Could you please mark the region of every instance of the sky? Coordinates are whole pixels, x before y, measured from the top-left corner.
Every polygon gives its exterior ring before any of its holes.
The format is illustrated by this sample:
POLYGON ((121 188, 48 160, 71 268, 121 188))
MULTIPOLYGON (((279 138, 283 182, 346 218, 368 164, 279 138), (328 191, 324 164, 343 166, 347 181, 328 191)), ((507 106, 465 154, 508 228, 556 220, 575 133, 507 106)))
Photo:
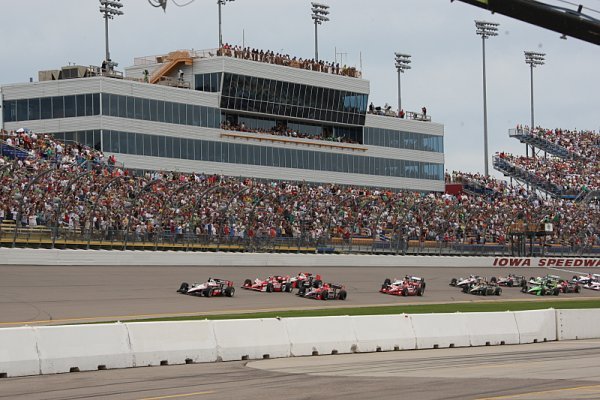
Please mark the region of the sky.
MULTIPOLYGON (((445 125, 445 164, 448 171, 484 172, 483 141, 482 40, 475 33, 474 19, 499 23, 499 35, 486 40, 487 97, 490 174, 501 177, 492 167, 491 158, 494 153, 504 151, 524 155, 525 147, 507 136, 509 128, 530 123, 530 71, 524 60, 524 50, 546 52, 546 64, 534 70, 535 124, 550 128, 600 130, 600 47, 574 38, 562 39, 557 33, 456 1, 442 0, 320 0, 330 6, 330 21, 319 26, 319 56, 326 60, 341 59, 341 63, 360 67, 371 86, 370 103, 397 106, 397 74, 394 64, 394 51, 412 55, 411 69, 402 74, 402 104, 405 111, 420 111, 424 105, 434 121, 445 125)), ((104 55, 104 25, 97 0, 0 0, 0 84, 26 82, 40 70, 56 69, 69 64, 100 65, 104 55)), ((166 12, 152 6, 145 0, 122 0, 124 14, 109 23, 111 59, 119 63, 119 69, 132 64, 134 57, 167 53, 179 49, 210 49, 218 46, 218 8, 215 0, 196 0, 184 7, 178 7, 170 0, 166 12)), ((237 0, 222 7, 223 41, 308 58, 314 57, 314 33, 309 0, 237 0)), ((600 11, 600 0, 584 0, 583 5, 600 11)), ((585 10, 592 17, 600 19, 600 12, 585 10)), ((569 6, 556 0, 543 0, 547 3, 569 6)), ((181 5, 191 0, 175 0, 181 5)))

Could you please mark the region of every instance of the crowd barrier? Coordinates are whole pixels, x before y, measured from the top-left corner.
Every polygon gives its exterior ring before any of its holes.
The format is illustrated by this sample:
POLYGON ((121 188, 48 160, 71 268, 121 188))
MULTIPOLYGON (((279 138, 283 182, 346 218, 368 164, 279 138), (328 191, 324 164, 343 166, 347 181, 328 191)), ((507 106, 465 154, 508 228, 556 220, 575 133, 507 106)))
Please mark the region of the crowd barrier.
POLYGON ((509 268, 530 267, 557 267, 575 269, 600 267, 600 258, 534 257, 429 256, 345 254, 303 254, 257 253, 205 252, 189 252, 167 251, 155 252, 133 251, 34 249, 0 248, 0 265, 74 265, 78 266, 93 265, 146 266, 150 265, 171 266, 261 266, 292 267, 299 268, 336 266, 347 267, 352 266, 371 267, 502 267, 509 268))
POLYGON ((545 341, 600 338, 600 309, 584 310, 548 310, 486 313, 418 314, 410 315, 354 316, 203 321, 99 324, 91 325, 26 327, 0 329, 0 377, 9 377, 146 366, 241 360, 250 360, 287 357, 384 351, 520 344, 545 341))

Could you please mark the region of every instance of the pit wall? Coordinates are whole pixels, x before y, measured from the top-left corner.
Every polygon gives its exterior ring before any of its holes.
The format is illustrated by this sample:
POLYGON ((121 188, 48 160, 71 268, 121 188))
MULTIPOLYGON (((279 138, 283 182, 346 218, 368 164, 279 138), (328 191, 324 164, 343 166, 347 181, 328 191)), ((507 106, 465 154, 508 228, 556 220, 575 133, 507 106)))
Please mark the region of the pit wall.
POLYGON ((0 330, 0 377, 9 377, 149 366, 323 355, 351 353, 519 344, 564 340, 600 338, 600 309, 572 310, 547 310, 488 313, 471 313, 319 317, 202 321, 119 323, 109 324, 5 328, 0 330))
POLYGON ((246 253, 214 252, 130 251, 84 250, 30 249, 0 248, 0 265, 78 265, 121 265, 125 266, 146 265, 201 266, 261 266, 308 267, 346 266, 375 267, 503 267, 548 267, 581 268, 600 267, 600 258, 577 258, 555 257, 540 258, 522 257, 475 257, 371 255, 292 254, 270 253, 246 253))

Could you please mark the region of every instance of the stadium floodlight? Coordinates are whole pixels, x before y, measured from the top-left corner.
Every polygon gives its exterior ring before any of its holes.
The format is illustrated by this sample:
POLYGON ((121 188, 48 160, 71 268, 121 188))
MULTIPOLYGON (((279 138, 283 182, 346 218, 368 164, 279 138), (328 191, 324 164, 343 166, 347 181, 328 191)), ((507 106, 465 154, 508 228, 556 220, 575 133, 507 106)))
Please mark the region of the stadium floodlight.
POLYGON ((218 7, 218 11, 219 39, 219 48, 223 48, 222 31, 222 14, 221 7, 227 3, 228 2, 232 2, 235 0, 217 0, 218 7))
POLYGON ((115 16, 120 16, 124 14, 120 9, 124 6, 119 2, 122 0, 99 0, 100 4, 99 10, 103 15, 104 20, 105 18, 105 60, 109 68, 112 68, 113 64, 110 58, 109 46, 108 23, 108 19, 114 19, 115 16))
POLYGON ((489 176, 488 141, 487 116, 487 104, 486 81, 485 43, 485 40, 491 37, 499 35, 497 33, 499 24, 490 22, 476 20, 475 22, 477 35, 481 36, 482 40, 483 70, 483 101, 484 123, 484 168, 485 176, 489 176))
POLYGON ((321 3, 311 2, 312 8, 311 7, 312 15, 312 19, 314 20, 315 28, 315 61, 319 61, 318 54, 318 38, 317 27, 324 22, 330 21, 327 15, 329 15, 329 6, 321 3))
POLYGON ((411 55, 403 54, 396 52, 395 55, 395 66, 397 70, 398 74, 398 112, 402 111, 401 100, 401 73, 403 73, 407 70, 411 69, 410 62, 411 55))
POLYGON ((531 100, 531 125, 530 129, 534 129, 534 102, 533 79, 533 69, 538 66, 544 65, 545 57, 546 53, 541 53, 530 51, 525 51, 525 62, 530 65, 530 78, 531 94, 530 93, 531 100))

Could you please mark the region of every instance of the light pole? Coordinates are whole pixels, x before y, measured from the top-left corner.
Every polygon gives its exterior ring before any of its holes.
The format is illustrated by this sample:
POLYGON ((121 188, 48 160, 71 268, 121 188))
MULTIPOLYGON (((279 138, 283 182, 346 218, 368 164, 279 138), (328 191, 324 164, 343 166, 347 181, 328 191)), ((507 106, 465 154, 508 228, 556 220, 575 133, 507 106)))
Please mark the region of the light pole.
POLYGON ((410 62, 411 55, 403 54, 395 52, 395 64, 398 74, 398 112, 402 111, 401 98, 401 73, 404 73, 405 70, 411 69, 410 62))
MULTIPOLYGON (((525 51, 525 62, 530 65, 530 83, 531 113, 531 120, 530 131, 534 130, 534 101, 533 78, 533 69, 538 66, 544 65, 545 57, 545 53, 541 53, 530 51, 525 51)), ((532 145, 532 156, 534 156, 535 149, 532 145)), ((528 148, 526 145, 526 155, 528 158, 528 148)))
POLYGON ((319 59, 318 56, 318 41, 317 26, 330 20, 327 16, 329 13, 329 6, 327 5, 314 2, 311 2, 312 8, 311 7, 312 15, 312 19, 314 20, 315 28, 315 60, 317 63, 319 59))
POLYGON ((107 64, 110 62, 109 42, 108 27, 108 19, 114 19, 115 16, 119 16, 125 14, 119 9, 123 7, 119 0, 99 0, 100 4, 100 12, 102 13, 105 20, 105 60, 107 64))
POLYGON ((482 37, 483 70, 483 98, 484 120, 484 168, 485 176, 489 176, 488 143, 487 118, 487 105, 486 82, 486 73, 485 50, 485 40, 490 37, 497 36, 497 34, 499 23, 494 23, 482 21, 475 21, 476 27, 476 34, 482 37))
POLYGON ((227 3, 227 2, 231 2, 235 0, 217 0, 218 8, 218 16, 219 22, 218 20, 219 28, 219 46, 220 50, 223 46, 222 35, 222 12, 221 7, 227 3))

